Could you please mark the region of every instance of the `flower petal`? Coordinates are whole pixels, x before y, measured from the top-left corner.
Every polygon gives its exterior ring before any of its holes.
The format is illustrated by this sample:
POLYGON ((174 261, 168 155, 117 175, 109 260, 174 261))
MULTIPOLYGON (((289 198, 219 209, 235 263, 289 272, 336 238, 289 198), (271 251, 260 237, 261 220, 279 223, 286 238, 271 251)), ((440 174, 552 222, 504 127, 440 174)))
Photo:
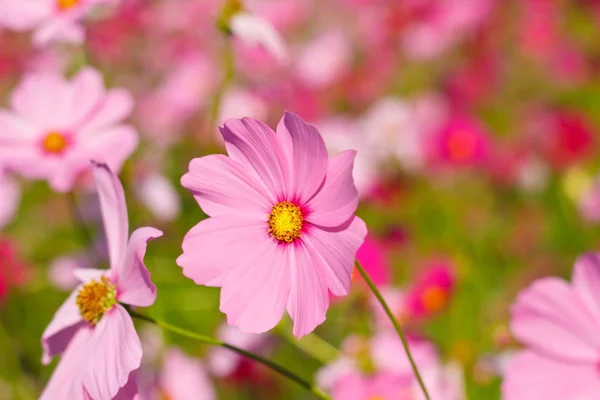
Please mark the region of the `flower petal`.
POLYGON ((73 271, 73 275, 75 276, 77 280, 83 284, 85 284, 93 280, 99 281, 102 276, 109 276, 111 271, 106 269, 82 268, 78 268, 73 271))
POLYGON ((297 201, 302 204, 309 200, 322 185, 327 171, 328 156, 324 141, 315 127, 307 124, 296 114, 286 112, 277 127, 277 137, 279 141, 290 166, 290 177, 288 181, 287 193, 291 198, 287 200, 297 201))
POLYGON ((216 154, 194 159, 190 162, 189 171, 181 179, 181 185, 192 191, 200 206, 206 214, 212 216, 240 214, 266 220, 270 212, 270 207, 276 203, 276 199, 266 190, 262 188, 255 176, 251 175, 243 165, 223 155, 216 154))
POLYGON ((5 175, 0 169, 0 192, 3 196, 0 196, 0 230, 1 230, 14 219, 18 208, 20 204, 21 192, 19 185, 11 176, 5 175))
POLYGON ((557 278, 545 278, 537 281, 521 293, 512 309, 511 329, 516 338, 533 348, 545 354, 564 361, 585 362, 592 362, 596 363, 600 356, 600 338, 597 334, 600 328, 595 322, 592 315, 572 289, 565 281, 557 278))
POLYGON ((162 236, 162 232, 156 229, 150 227, 138 228, 133 232, 129 240, 125 261, 117 274, 118 289, 118 300, 123 303, 145 307, 152 305, 156 298, 156 286, 152 283, 149 272, 144 264, 144 257, 146 250, 146 245, 149 240, 162 236))
POLYGON ((350 289, 354 264, 355 254, 364 241, 367 231, 366 225, 359 217, 355 217, 339 228, 329 228, 311 227, 306 234, 302 235, 302 240, 313 255, 326 280, 328 289, 336 296, 340 296, 347 295, 350 289))
POLYGON ((126 252, 128 236, 128 217, 124 193, 121 183, 106 164, 94 163, 94 173, 98 195, 102 212, 106 237, 108 244, 109 256, 112 271, 118 271, 123 262, 126 252))
POLYGON ((82 122, 93 113, 96 112, 98 107, 102 105, 106 93, 102 76, 100 72, 90 67, 83 67, 72 80, 72 111, 71 120, 76 121, 76 125, 72 128, 77 128, 77 124, 82 122))
POLYGON ((116 173, 120 171, 125 160, 134 152, 138 145, 139 141, 139 136, 136 130, 132 127, 128 125, 119 125, 100 131, 95 132, 95 134, 86 138, 80 142, 80 146, 77 150, 80 156, 85 157, 80 160, 86 162, 91 159, 99 162, 106 163, 111 170, 116 173))
POLYGON ((89 396, 85 391, 82 381, 83 366, 82 361, 89 348, 89 341, 92 335, 93 330, 87 326, 78 330, 71 340, 53 374, 41 395, 40 400, 70 399, 77 400, 90 400, 89 396))
POLYGON ((333 227, 341 225, 350 219, 353 215, 358 205, 358 192, 354 184, 352 173, 354 160, 356 153, 355 151, 344 151, 331 159, 328 166, 327 173, 323 187, 317 193, 314 198, 309 201, 308 206, 311 212, 307 219, 311 223, 322 226, 333 227))
POLYGON ((231 158, 240 163, 246 168, 256 174, 257 181, 263 185, 273 199, 284 200, 286 193, 286 184, 289 174, 289 169, 282 149, 275 133, 271 128, 259 121, 247 117, 242 119, 229 119, 220 130, 226 144, 227 153, 231 158))
POLYGON ((183 268, 183 274, 198 284, 209 286, 222 286, 227 276, 245 263, 248 258, 254 254, 256 250, 261 244, 273 240, 268 236, 266 222, 242 218, 235 216, 221 216, 206 219, 200 222, 187 233, 182 244, 183 253, 177 260, 177 264, 183 268))
POLYGON ((169 399, 193 400, 192 399, 212 400, 216 399, 215 390, 202 364, 197 359, 187 356, 180 349, 171 348, 166 355, 160 380, 160 385, 169 399))
POLYGON ((502 386, 502 399, 509 400, 542 399, 565 399, 592 400, 600 397, 600 381, 598 377, 597 364, 572 364, 544 357, 532 351, 522 351, 509 362, 502 386))
POLYGON ((83 384, 92 399, 112 399, 128 382, 131 373, 139 368, 142 356, 142 350, 140 341, 130 316, 122 306, 117 304, 114 308, 105 314, 95 328, 92 336, 89 341, 85 362, 85 369, 83 373, 83 384))
POLYGON ((261 333, 271 329, 282 319, 290 289, 290 267, 291 246, 280 246, 269 238, 257 244, 252 252, 248 254, 241 264, 228 275, 223 285, 221 296, 220 310, 227 315, 227 324, 239 327, 244 333, 261 333))
POLYGON ((303 244, 296 246, 287 246, 291 250, 291 288, 287 305, 287 310, 291 318, 294 322, 293 332, 296 337, 299 338, 313 331, 315 327, 324 322, 329 303, 326 278, 315 261, 316 255, 303 244))
POLYGON ((600 254, 596 253, 586 253, 578 258, 575 263, 572 281, 573 290, 579 297, 593 315, 596 324, 600 326, 600 294, 599 290, 600 286, 600 254))
POLYGON ((129 92, 123 89, 110 89, 106 95, 104 101, 94 113, 92 113, 80 123, 80 135, 85 136, 94 136, 96 131, 105 129, 122 121, 130 115, 134 107, 134 102, 133 98, 129 92))
POLYGON ((20 115, 15 114, 9 111, 4 110, 0 110, 0 148, 7 145, 28 144, 37 136, 38 128, 28 120, 20 115))
POLYGON ((42 364, 48 364, 54 356, 63 353, 77 331, 85 325, 84 321, 81 316, 78 308, 76 304, 76 298, 81 287, 80 286, 72 292, 66 300, 59 308, 54 315, 53 319, 44 331, 41 340, 43 349, 42 364))

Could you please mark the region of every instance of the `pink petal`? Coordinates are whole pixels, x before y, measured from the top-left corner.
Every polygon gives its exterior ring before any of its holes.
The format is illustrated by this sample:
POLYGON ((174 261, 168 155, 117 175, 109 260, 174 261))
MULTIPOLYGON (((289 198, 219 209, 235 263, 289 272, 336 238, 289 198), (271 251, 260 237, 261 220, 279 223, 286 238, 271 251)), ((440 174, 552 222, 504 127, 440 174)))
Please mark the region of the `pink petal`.
POLYGON ((287 310, 291 318, 294 322, 293 333, 298 338, 310 333, 320 324, 325 320, 326 313, 329 304, 326 278, 315 261, 320 256, 301 244, 297 246, 286 246, 292 250, 290 262, 291 268, 291 281, 292 285, 287 304, 287 310))
POLYGON ((182 244, 183 253, 177 260, 177 264, 183 268, 183 274, 199 285, 214 286, 222 286, 228 275, 245 263, 250 256, 254 255, 258 247, 271 240, 267 232, 266 222, 246 219, 235 216, 221 216, 206 219, 200 222, 187 233, 182 244))
POLYGON ((156 286, 152 283, 149 272, 145 266, 143 261, 146 250, 146 245, 149 240, 162 236, 162 232, 156 229, 148 227, 136 229, 131 236, 127 248, 127 252, 124 263, 118 271, 118 300, 123 303, 145 307, 152 305, 156 298, 156 286))
POLYGON ((111 400, 144 400, 139 397, 139 392, 137 382, 137 371, 133 371, 130 375, 127 382, 111 400))
POLYGON ((113 172, 118 173, 121 169, 123 164, 126 160, 134 151, 137 147, 139 142, 139 136, 137 132, 133 127, 126 125, 119 125, 100 131, 95 131, 93 135, 81 140, 79 152, 83 158, 83 162, 91 159, 96 161, 106 163, 113 172))
POLYGON ((72 339, 44 390, 40 396, 40 400, 70 399, 75 400, 90 400, 89 396, 85 391, 82 381, 82 374, 84 365, 82 363, 83 356, 89 349, 89 343, 93 330, 87 326, 79 329, 72 339))
POLYGON ((83 384, 92 399, 112 399, 128 382, 131 373, 139 368, 142 356, 142 350, 140 341, 130 316, 122 306, 117 304, 113 309, 105 314, 95 328, 92 336, 87 345, 89 351, 84 361, 83 384))
POLYGON ((509 362, 502 386, 502 399, 507 400, 563 399, 592 400, 600 398, 600 380, 598 376, 598 364, 576 364, 566 363, 539 355, 531 351, 523 351, 517 355, 509 362))
POLYGON ((600 326, 600 255, 597 253, 587 253, 578 258, 575 264, 572 282, 573 290, 579 297, 593 316, 597 325, 600 326))
POLYGON ((315 257, 315 262, 318 266, 326 280, 328 289, 336 296, 340 296, 347 295, 350 289, 354 265, 355 255, 358 249, 364 241, 367 231, 365 223, 359 217, 354 217, 353 219, 340 228, 332 229, 324 229, 317 227, 311 227, 306 234, 303 234, 302 239, 306 246, 315 257))
POLYGON ((246 216, 252 216, 265 221, 270 212, 270 207, 276 203, 276 199, 260 185, 258 179, 241 164, 223 155, 210 155, 194 159, 190 162, 189 171, 181 179, 181 185, 193 192, 194 196, 205 213, 212 216, 239 214, 246 216))
POLYGON ((47 22, 43 22, 34 33, 33 38, 33 43, 37 46, 43 47, 54 41, 58 41, 79 44, 83 42, 85 35, 83 28, 71 19, 67 18, 59 18, 55 17, 47 20, 47 22))
POLYGON ((25 77, 12 93, 11 98, 11 104, 13 109, 21 116, 27 119, 31 123, 35 124, 39 129, 60 130, 67 128, 70 117, 72 104, 71 100, 72 92, 68 83, 60 75, 51 73, 31 73, 25 77))
POLYGON ((314 198, 309 201, 308 206, 311 212, 307 219, 313 224, 322 226, 333 227, 341 225, 350 219, 353 215, 358 205, 358 192, 354 184, 353 177, 353 167, 356 151, 345 151, 333 157, 329 163, 324 185, 317 193, 314 198))
POLYGON ((0 147, 7 145, 28 144, 33 140, 34 140, 38 132, 38 128, 28 120, 20 115, 4 110, 0 110, 0 147))
POLYGON ((521 293, 512 309, 511 329, 516 338, 543 353, 566 361, 571 360, 575 362, 597 362, 600 358, 600 328, 596 323, 592 315, 578 296, 574 294, 570 286, 561 279, 553 278, 545 278, 537 281, 521 293))
POLYGON ((88 283, 93 280, 99 281, 103 276, 109 277, 111 271, 106 269, 82 268, 78 268, 73 271, 73 274, 77 280, 83 284, 88 283))
POLYGON ((221 296, 220 310, 227 315, 227 324, 239 327, 244 333, 261 333, 272 329, 282 318, 290 290, 290 272, 289 268, 292 246, 279 246, 270 239, 263 240, 256 244, 251 252, 247 253, 245 259, 232 271, 228 275, 222 287, 221 296))
POLYGON ((160 380, 160 385, 162 390, 169 399, 176 400, 213 400, 217 398, 212 384, 203 366, 198 360, 188 356, 178 349, 170 349, 166 355, 160 380))
POLYGON ((5 175, 0 169, 0 193, 3 193, 0 197, 0 230, 1 230, 14 219, 15 216, 20 203, 21 195, 21 191, 18 183, 12 177, 5 175))
POLYGON ((277 136, 288 162, 291 167, 287 190, 287 194, 291 197, 289 200, 297 201, 303 204, 311 198, 323 183, 327 170, 328 157, 324 142, 321 136, 314 126, 306 124, 298 115, 286 112, 277 127, 277 136))
POLYGON ((274 132, 263 123, 250 118, 228 120, 220 130, 226 143, 226 148, 229 156, 249 171, 256 174, 257 181, 263 184, 270 195, 269 197, 280 200, 284 199, 286 194, 286 184, 288 180, 289 172, 283 151, 274 132))
POLYGON ((89 114, 96 112, 96 108, 101 105, 106 94, 102 75, 96 70, 90 67, 83 67, 72 80, 72 102, 73 100, 72 108, 73 112, 71 120, 80 122, 91 115, 89 114))
POLYGON ((122 121, 130 115, 134 106, 134 101, 131 95, 128 91, 121 89, 111 89, 105 96, 104 101, 96 111, 90 114, 88 118, 81 122, 80 131, 80 136, 85 137, 94 136, 98 130, 103 130, 122 121))
POLYGON ((128 217, 123 188, 119 180, 112 172, 106 164, 94 163, 94 173, 103 219, 109 254, 111 269, 117 271, 123 263, 127 247, 128 233, 128 217))
POLYGON ((53 319, 44 331, 41 339, 43 350, 42 364, 48 364, 54 356, 63 353, 77 331, 85 325, 78 308, 76 304, 76 298, 81 286, 72 292, 66 300, 55 313, 53 319))

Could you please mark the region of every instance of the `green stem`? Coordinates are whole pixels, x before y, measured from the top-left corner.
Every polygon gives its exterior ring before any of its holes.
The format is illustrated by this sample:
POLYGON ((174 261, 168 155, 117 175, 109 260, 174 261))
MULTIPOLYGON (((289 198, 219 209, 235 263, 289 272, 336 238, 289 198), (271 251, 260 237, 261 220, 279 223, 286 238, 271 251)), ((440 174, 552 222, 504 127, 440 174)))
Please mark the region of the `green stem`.
POLYGON ((430 397, 412 355, 406 338, 397 320, 383 297, 358 260, 356 260, 356 267, 369 287, 370 289, 386 312, 401 340, 403 346, 412 368, 415 376, 417 379, 426 399, 430 400, 430 397))
POLYGON ((323 364, 327 364, 337 359, 340 355, 338 350, 333 346, 315 334, 313 333, 305 336, 301 339, 297 339, 292 333, 292 330, 289 321, 284 319, 275 329, 275 332, 280 336, 286 339, 291 343, 309 355, 323 364))
POLYGON ((130 316, 153 323, 164 329, 183 336, 209 344, 223 347, 233 351, 243 356, 256 361, 262 364, 304 387, 315 395, 315 397, 324 400, 331 400, 331 398, 317 387, 284 367, 258 355, 247 351, 214 338, 197 334, 176 326, 171 325, 148 316, 129 310, 130 316))

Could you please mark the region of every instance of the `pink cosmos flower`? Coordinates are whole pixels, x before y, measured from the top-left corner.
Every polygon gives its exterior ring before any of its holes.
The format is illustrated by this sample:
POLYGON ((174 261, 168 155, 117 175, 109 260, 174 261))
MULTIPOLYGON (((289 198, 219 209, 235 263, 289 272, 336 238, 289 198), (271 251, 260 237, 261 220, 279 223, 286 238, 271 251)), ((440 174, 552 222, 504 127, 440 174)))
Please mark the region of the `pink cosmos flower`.
POLYGON ((12 287, 17 287, 26 284, 30 279, 31 275, 30 266, 21 260, 18 253, 18 249, 16 243, 5 239, 0 239, 0 303, 5 299, 12 287))
MULTIPOLYGON (((378 286, 386 285, 390 283, 391 279, 390 265, 388 259, 387 247, 380 241, 371 235, 367 235, 364 242, 357 252, 356 257, 368 273, 374 283, 378 286)), ((360 277, 359 273, 353 276, 360 277)))
POLYGON ((13 177, 3 171, 0 166, 0 193, 3 193, 0 197, 0 230, 10 223, 14 218, 18 207, 20 203, 21 193, 20 187, 13 177))
POLYGON ((209 378, 203 365, 197 360, 184 354, 180 349, 173 348, 169 349, 165 357, 159 384, 161 394, 170 400, 213 400, 217 399, 214 387, 209 378))
POLYGON ((156 288, 150 279, 150 274, 143 263, 147 241, 162 235, 161 231, 148 227, 137 229, 128 240, 128 225, 127 212, 123 189, 117 177, 103 164, 95 164, 94 171, 109 249, 110 270, 85 269, 74 272, 81 283, 58 310, 42 336, 43 362, 48 364, 53 356, 62 354, 62 358, 41 396, 42 399, 93 399, 131 398, 136 389, 134 373, 140 366, 142 355, 141 344, 131 318, 121 303, 145 307, 154 303, 156 296, 156 288))
POLYGON ((3 0, 0 4, 0 24, 17 31, 25 31, 34 30, 33 42, 37 45, 45 45, 52 41, 58 41, 78 43, 84 42, 85 32, 79 22, 95 8, 101 4, 114 3, 114 0, 39 0, 34 2, 15 0, 3 0))
POLYGON ((210 216, 190 230, 183 241, 183 253, 177 261, 186 276, 203 285, 222 287, 220 310, 227 314, 228 324, 237 326, 246 333, 262 333, 274 327, 280 320, 286 308, 294 323, 294 335, 303 337, 324 321, 328 305, 328 291, 337 296, 346 295, 350 287, 355 254, 368 231, 363 221, 354 215, 358 202, 358 193, 351 178, 355 151, 345 151, 329 160, 324 142, 317 130, 292 113, 285 113, 275 132, 261 122, 248 118, 228 121, 221 130, 229 156, 213 155, 191 160, 189 172, 182 177, 182 185, 191 190, 204 212, 210 216))
POLYGON ((287 50, 284 39, 270 22, 257 15, 246 12, 238 12, 232 16, 229 22, 229 26, 234 36, 239 39, 245 44, 252 46, 259 46, 281 63, 287 62, 288 57, 287 50))
POLYGON ((600 374, 598 368, 600 364, 600 278, 600 253, 587 253, 576 260, 571 284, 554 277, 544 278, 537 281, 519 295, 516 303, 512 308, 511 331, 527 348, 516 355, 508 364, 502 388, 503 399, 510 400, 543 399, 571 399, 590 400, 600 398, 600 374))
POLYGON ((583 193, 579 201, 578 207, 580 215, 587 221, 596 223, 600 222, 600 179, 597 178, 591 187, 583 193))
POLYGON ((69 191, 79 174, 91 170, 90 159, 106 162, 112 170, 118 171, 127 157, 135 150, 139 137, 133 127, 119 124, 131 111, 134 102, 128 92, 120 89, 105 90, 100 73, 90 68, 84 68, 70 81, 64 80, 61 76, 45 73, 27 75, 11 96, 12 110, 0 110, 0 158, 8 168, 30 179, 46 179, 55 191, 69 191))
POLYGON ((325 88, 343 78, 344 74, 348 71, 352 54, 349 38, 340 31, 328 31, 321 34, 306 44, 301 51, 295 64, 296 73, 301 81, 307 85, 314 88, 319 89, 325 88), (319 62, 315 62, 318 58, 319 62))
POLYGON ((408 291, 407 296, 407 305, 410 316, 415 317, 427 317, 440 311, 447 306, 455 286, 455 274, 451 262, 442 259, 431 262, 416 280, 408 291))

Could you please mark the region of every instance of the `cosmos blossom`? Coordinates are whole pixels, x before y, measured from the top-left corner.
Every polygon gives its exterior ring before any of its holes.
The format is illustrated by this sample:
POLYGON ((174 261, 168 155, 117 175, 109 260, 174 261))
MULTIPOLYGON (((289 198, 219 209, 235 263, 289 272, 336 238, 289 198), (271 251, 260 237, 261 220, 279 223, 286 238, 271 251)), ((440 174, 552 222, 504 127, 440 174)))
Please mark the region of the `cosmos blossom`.
POLYGON ((198 360, 188 356, 180 350, 176 348, 171 348, 166 353, 159 382, 160 390, 165 397, 170 400, 191 400, 195 399, 210 400, 217 399, 213 385, 209 378, 205 368, 198 360))
POLYGON ((19 185, 13 177, 6 173, 0 168, 0 193, 3 193, 0 197, 0 231, 13 220, 20 204, 21 192, 19 185))
POLYGON ((142 355, 141 344, 131 318, 121 303, 144 307, 152 305, 156 297, 156 288, 150 279, 150 275, 143 262, 147 241, 162 235, 161 231, 148 227, 140 228, 133 232, 128 241, 128 219, 123 189, 117 177, 103 164, 95 164, 94 171, 109 250, 110 270, 81 269, 74 272, 80 283, 59 309, 42 335, 43 362, 48 364, 54 355, 63 355, 40 399, 92 399, 132 398, 136 391, 134 373, 140 366, 142 355))
POLYGON ((42 46, 54 41, 77 43, 83 42, 85 35, 84 28, 78 23, 87 15, 100 4, 114 3, 114 0, 38 0, 33 2, 16 0, 3 0, 0 4, 0 24, 17 31, 25 31, 34 30, 33 41, 36 45, 42 46))
POLYGON ((286 113, 279 123, 276 133, 261 122, 248 118, 229 120, 221 130, 229 157, 222 155, 211 155, 191 160, 189 172, 182 177, 182 185, 190 190, 203 210, 210 218, 202 221, 190 230, 183 241, 183 253, 177 260, 185 275, 199 284, 222 288, 220 310, 226 314, 228 323, 248 333, 262 333, 274 327, 281 319, 286 308, 294 323, 293 333, 299 338, 307 334, 324 321, 329 302, 328 291, 337 296, 346 295, 350 288, 355 253, 362 243, 367 230, 363 221, 354 215, 358 202, 358 193, 353 183, 352 172, 355 151, 344 151, 329 160, 324 142, 318 131, 295 114, 286 113))
POLYGON ((514 336, 527 347, 515 356, 507 366, 502 388, 503 399, 510 400, 541 399, 571 399, 590 400, 600 398, 600 376, 597 369, 600 364, 600 270, 600 255, 596 253, 588 253, 578 258, 575 264, 571 284, 559 278, 551 277, 538 280, 520 294, 512 309, 511 330, 514 336))
POLYGON ((104 162, 114 171, 119 171, 124 161, 137 148, 138 134, 133 128, 120 122, 129 115, 133 107, 133 101, 129 93, 121 89, 106 90, 100 72, 87 67, 78 72, 69 82, 59 75, 48 73, 35 73, 27 75, 11 95, 11 110, 0 110, 0 157, 7 168, 28 178, 47 180, 55 191, 69 191, 80 173, 91 170, 90 159, 104 162))

